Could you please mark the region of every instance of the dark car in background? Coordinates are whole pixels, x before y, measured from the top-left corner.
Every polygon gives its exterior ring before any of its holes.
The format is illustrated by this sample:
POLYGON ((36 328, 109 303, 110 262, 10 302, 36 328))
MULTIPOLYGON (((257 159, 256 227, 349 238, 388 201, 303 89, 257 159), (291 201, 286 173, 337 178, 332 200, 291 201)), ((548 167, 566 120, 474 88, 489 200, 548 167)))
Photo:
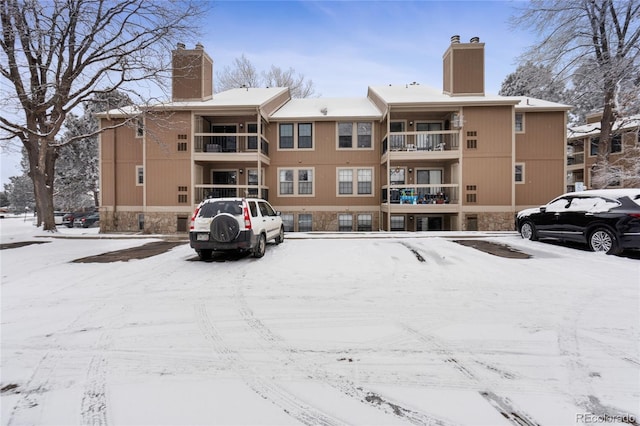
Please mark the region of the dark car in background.
POLYGON ((81 220, 84 217, 94 213, 92 212, 71 212, 73 213, 68 213, 63 216, 62 220, 62 224, 69 228, 73 228, 74 226, 79 227, 82 225, 81 220))
POLYGON ((81 218, 80 219, 81 226, 84 228, 96 227, 99 226, 99 221, 100 217, 99 213, 92 213, 90 214, 85 216, 81 218))
POLYGON ((524 239, 536 240, 548 238, 587 244, 592 251, 617 254, 626 249, 640 249, 640 188, 633 189, 612 189, 594 190, 566 193, 539 207, 520 211, 516 219, 516 228, 524 239))

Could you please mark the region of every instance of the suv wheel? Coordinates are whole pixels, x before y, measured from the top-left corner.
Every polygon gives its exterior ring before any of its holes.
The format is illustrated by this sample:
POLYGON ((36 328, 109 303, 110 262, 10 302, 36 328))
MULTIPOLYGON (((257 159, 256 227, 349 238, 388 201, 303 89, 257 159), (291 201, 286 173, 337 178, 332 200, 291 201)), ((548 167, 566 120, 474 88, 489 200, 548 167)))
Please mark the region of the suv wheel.
POLYGON ((209 260, 211 259, 212 255, 212 250, 205 249, 197 251, 199 258, 204 261, 209 260))
POLYGON ((281 227, 278 235, 275 239, 276 244, 281 244, 284 240, 284 227, 281 227))
POLYGON ((616 238, 614 234, 608 230, 603 228, 600 228, 591 233, 588 240, 590 249, 595 252, 605 252, 608 254, 619 254, 621 250, 620 249, 616 238))
POLYGON ((266 248, 266 238, 264 234, 261 234, 258 239, 256 246, 253 251, 253 257, 258 258, 260 258, 264 256, 266 248))

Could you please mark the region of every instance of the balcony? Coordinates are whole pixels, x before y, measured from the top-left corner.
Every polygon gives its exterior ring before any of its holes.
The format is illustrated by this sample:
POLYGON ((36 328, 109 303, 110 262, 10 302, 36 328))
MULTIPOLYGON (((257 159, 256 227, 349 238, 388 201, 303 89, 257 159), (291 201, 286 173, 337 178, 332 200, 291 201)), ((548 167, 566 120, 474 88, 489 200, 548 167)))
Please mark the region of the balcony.
POLYGON ((460 147, 459 144, 459 130, 449 130, 447 131, 425 131, 403 132, 395 132, 384 137, 382 141, 382 147, 383 161, 386 161, 387 155, 391 155, 391 159, 417 158, 454 158, 459 156, 460 147))
POLYGON ((398 185, 384 185, 382 188, 382 211, 413 213, 442 212, 458 212, 460 203, 459 196, 459 184, 402 184, 398 185))
POLYGON ((196 184, 194 188, 195 199, 194 200, 195 204, 198 204, 202 201, 209 198, 234 197, 252 197, 268 199, 269 188, 263 186, 259 197, 259 189, 257 185, 232 185, 196 184))
POLYGON ((582 168, 584 167, 584 152, 573 152, 569 153, 568 151, 567 156, 567 165, 569 169, 582 168))
POLYGON ((194 151, 196 154, 196 160, 237 161, 256 160, 256 154, 258 151, 258 140, 260 140, 260 149, 263 159, 268 159, 269 153, 269 143, 263 135, 259 137, 257 133, 196 133, 194 137, 194 151))

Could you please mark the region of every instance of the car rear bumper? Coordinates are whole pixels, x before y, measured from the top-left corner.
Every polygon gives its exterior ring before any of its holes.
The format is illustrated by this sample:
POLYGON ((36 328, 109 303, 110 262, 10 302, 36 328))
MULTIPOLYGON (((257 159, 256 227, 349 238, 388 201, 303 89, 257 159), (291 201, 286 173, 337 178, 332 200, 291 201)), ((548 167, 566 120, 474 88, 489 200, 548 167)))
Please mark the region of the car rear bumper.
POLYGON ((227 243, 223 243, 212 240, 208 232, 194 231, 190 232, 189 239, 190 237, 190 247, 197 251, 202 250, 224 251, 229 250, 249 250, 256 246, 257 239, 250 230, 246 231, 241 231, 238 236, 234 241, 227 243), (207 240, 199 240, 197 235, 206 235, 207 240))

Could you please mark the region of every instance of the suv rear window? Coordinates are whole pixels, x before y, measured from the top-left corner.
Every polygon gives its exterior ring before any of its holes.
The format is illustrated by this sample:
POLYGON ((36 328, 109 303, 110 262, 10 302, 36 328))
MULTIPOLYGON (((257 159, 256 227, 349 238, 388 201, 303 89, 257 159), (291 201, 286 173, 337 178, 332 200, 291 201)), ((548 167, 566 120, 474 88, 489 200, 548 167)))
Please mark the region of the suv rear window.
POLYGON ((223 213, 227 213, 233 215, 238 215, 242 214, 242 207, 241 202, 235 201, 216 201, 203 204, 198 214, 199 217, 209 218, 214 217, 218 214, 223 213))

